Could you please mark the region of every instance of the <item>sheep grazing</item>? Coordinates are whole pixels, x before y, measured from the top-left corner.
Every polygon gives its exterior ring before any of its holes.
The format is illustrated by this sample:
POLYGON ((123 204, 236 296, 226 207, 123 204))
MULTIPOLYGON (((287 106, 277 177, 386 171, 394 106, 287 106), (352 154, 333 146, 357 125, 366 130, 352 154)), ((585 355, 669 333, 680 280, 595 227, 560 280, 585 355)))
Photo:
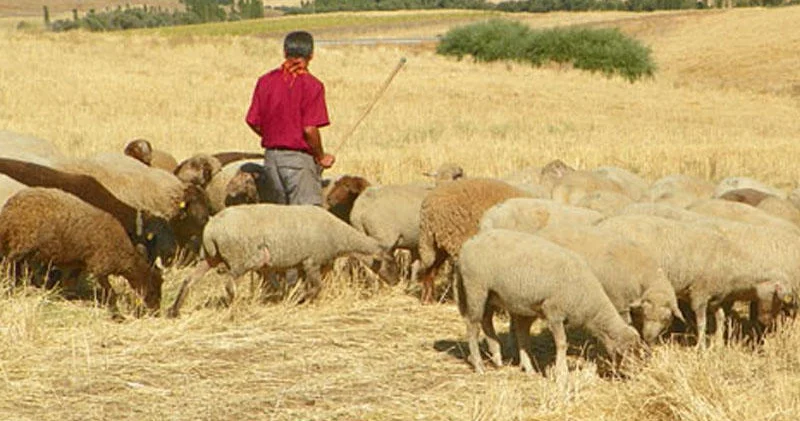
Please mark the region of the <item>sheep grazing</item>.
POLYGON ((150 167, 157 168, 172 173, 178 164, 174 157, 170 153, 153 148, 150 142, 144 139, 135 139, 127 144, 124 150, 124 154, 137 160, 150 167))
POLYGON ((608 191, 601 191, 603 190, 586 195, 575 204, 578 206, 596 211, 606 216, 611 216, 619 213, 620 210, 634 203, 634 201, 628 196, 624 194, 608 191))
POLYGON ((768 197, 761 201, 756 207, 761 210, 773 216, 790 222, 796 226, 800 226, 800 210, 796 207, 787 199, 783 199, 772 196, 773 197, 768 197))
POLYGON ((592 193, 600 191, 607 191, 625 195, 625 193, 621 186, 608 178, 592 172, 584 171, 573 171, 563 176, 555 182, 551 194, 553 200, 562 203, 575 205, 586 196, 592 193))
POLYGON ((771 226, 800 236, 800 228, 787 220, 776 217, 760 209, 745 204, 717 199, 707 199, 696 202, 687 208, 687 210, 704 215, 714 217, 738 221, 763 226, 771 226))
POLYGON ((350 223, 350 215, 357 198, 371 185, 369 181, 362 177, 356 176, 344 175, 335 180, 330 188, 325 195, 323 203, 324 208, 346 223, 350 223))
POLYGON ((478 346, 478 341, 481 325, 486 336, 493 363, 498 366, 502 365, 501 345, 493 326, 493 314, 498 309, 505 309, 511 314, 522 368, 528 373, 534 370, 528 351, 530 344, 529 332, 532 322, 539 317, 545 318, 555 340, 556 350, 555 374, 559 381, 565 380, 568 373, 566 358, 567 342, 565 323, 575 327, 583 326, 600 340, 611 355, 624 354, 641 344, 638 333, 622 319, 591 269, 581 257, 570 251, 534 235, 508 230, 488 230, 480 233, 465 242, 455 267, 455 279, 459 310, 466 323, 470 354, 469 359, 477 372, 482 373, 484 369, 478 346))
POLYGON ((529 196, 526 192, 499 180, 476 178, 456 180, 440 184, 431 191, 422 202, 420 213, 420 232, 419 253, 421 262, 422 302, 429 303, 433 301, 433 284, 438 271, 448 259, 457 257, 462 244, 468 238, 477 233, 480 221, 485 211, 497 204, 511 198, 529 196))
POLYGON ((176 244, 174 232, 165 218, 136 209, 120 200, 94 178, 86 175, 68 173, 32 163, 0 158, 0 172, 21 183, 31 187, 44 187, 57 188, 74 195, 88 203, 112 215, 123 227, 135 245, 144 245, 147 252, 148 262, 153 263, 157 257, 168 264, 175 255, 176 244))
POLYGON ((712 197, 719 198, 727 193, 731 191, 744 189, 755 190, 763 193, 769 195, 782 198, 786 198, 786 194, 782 191, 773 187, 767 185, 757 180, 747 177, 728 177, 721 181, 715 188, 712 197))
MULTIPOLYGON (((368 255, 386 262, 391 259, 376 241, 360 233, 318 206, 295 206, 264 204, 232 206, 211 218, 203 233, 203 249, 205 260, 200 261, 190 276, 185 280, 175 301, 169 312, 169 316, 177 316, 191 284, 202 277, 208 270, 222 263, 228 268, 231 278, 235 279, 250 271, 258 271, 265 275, 268 270, 283 270, 298 267, 302 269, 311 286, 307 296, 313 298, 319 292, 321 276, 321 265, 327 269, 335 258, 347 254, 368 255)), ((393 283, 397 279, 390 261, 383 274, 393 283)), ((233 290, 228 288, 229 297, 233 295, 233 290)))
POLYGON ((695 177, 679 174, 664 177, 654 182, 643 199, 643 201, 666 204, 678 207, 686 207, 698 200, 711 198, 715 188, 713 184, 708 181, 695 177))
POLYGON ((627 170, 616 167, 600 167, 590 171, 599 176, 615 183, 622 188, 624 194, 634 201, 638 201, 644 197, 649 187, 649 183, 639 176, 627 170))
POLYGON ((435 171, 429 172, 424 172, 423 175, 434 179, 436 184, 443 182, 457 180, 466 177, 466 174, 462 167, 453 163, 446 163, 439 166, 435 171))
POLYGON ((216 214, 228 206, 243 204, 253 204, 261 202, 267 195, 266 189, 268 188, 262 160, 246 160, 225 165, 218 173, 213 176, 211 181, 206 185, 205 190, 208 196, 211 214, 216 214), (236 177, 237 181, 231 182, 236 177))
POLYGON ((183 161, 175 168, 174 173, 177 178, 184 182, 197 185, 203 187, 207 186, 214 176, 226 165, 232 162, 247 159, 254 159, 263 158, 263 153, 227 152, 212 155, 204 154, 197 154, 183 161))
POLYGON ((485 212, 479 224, 480 230, 499 229, 509 229, 533 233, 551 224, 558 226, 581 225, 592 225, 603 219, 603 215, 593 210, 558 203, 551 200, 530 198, 512 198, 494 206, 485 212))
MULTIPOLYGON (((648 215, 626 215, 604 219, 597 226, 601 229, 624 236, 646 252, 656 257, 671 283, 679 299, 686 299, 697 316, 698 344, 704 347, 706 330, 706 311, 712 310, 720 327, 724 322, 723 303, 735 300, 755 301, 763 311, 759 314, 762 322, 768 323, 776 312, 775 303, 792 297, 793 286, 787 274, 780 266, 771 263, 767 253, 761 247, 750 247, 740 241, 731 241, 725 233, 726 229, 739 234, 738 228, 724 228, 724 224, 736 224, 747 228, 746 224, 708 218, 686 223, 648 215)), ((775 250, 768 246, 766 250, 775 250)))
POLYGON ((719 199, 742 203, 752 206, 758 206, 759 203, 768 197, 773 197, 772 195, 764 192, 764 191, 749 188, 730 190, 719 196, 718 197, 719 199))
POLYGON ((410 277, 413 282, 417 280, 417 273, 420 263, 418 254, 420 231, 420 211, 423 201, 432 188, 428 186, 409 184, 407 185, 389 185, 368 187, 356 200, 350 214, 350 224, 357 230, 378 241, 381 246, 391 252, 400 249, 408 250, 411 255, 411 272, 410 277))
POLYGON ((203 227, 209 218, 209 205, 207 196, 202 188, 189 184, 184 184, 172 174, 148 167, 122 154, 107 153, 98 155, 91 158, 71 161, 59 166, 64 170, 72 173, 89 175, 93 177, 122 201, 133 207, 146 210, 169 221, 174 232, 179 246, 190 247, 195 241, 199 242, 203 227))
POLYGON ((16 262, 27 261, 44 265, 52 264, 64 269, 80 269, 94 275, 104 292, 104 297, 113 313, 117 314, 115 293, 107 278, 111 275, 117 275, 126 278, 132 288, 144 299, 144 303, 150 311, 157 312, 160 306, 162 278, 158 270, 150 267, 146 259, 130 240, 121 224, 109 214, 59 189, 37 188, 26 188, 10 198, 0 212, 0 252, 10 260, 16 262))

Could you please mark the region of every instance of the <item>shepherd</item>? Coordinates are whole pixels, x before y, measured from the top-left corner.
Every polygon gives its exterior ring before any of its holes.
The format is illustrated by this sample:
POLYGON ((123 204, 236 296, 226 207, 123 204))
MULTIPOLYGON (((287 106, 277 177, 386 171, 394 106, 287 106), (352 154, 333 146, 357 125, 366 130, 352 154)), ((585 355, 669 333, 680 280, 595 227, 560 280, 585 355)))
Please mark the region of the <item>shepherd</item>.
POLYGON ((265 167, 268 197, 262 198, 269 203, 298 205, 303 204, 322 206, 321 171, 334 165, 335 157, 324 151, 319 129, 330 124, 325 98, 324 84, 309 72, 308 66, 313 56, 314 42, 311 34, 304 31, 288 33, 284 40, 284 61, 281 66, 261 76, 257 82, 246 118, 246 123, 261 139, 261 146, 265 148, 265 167))

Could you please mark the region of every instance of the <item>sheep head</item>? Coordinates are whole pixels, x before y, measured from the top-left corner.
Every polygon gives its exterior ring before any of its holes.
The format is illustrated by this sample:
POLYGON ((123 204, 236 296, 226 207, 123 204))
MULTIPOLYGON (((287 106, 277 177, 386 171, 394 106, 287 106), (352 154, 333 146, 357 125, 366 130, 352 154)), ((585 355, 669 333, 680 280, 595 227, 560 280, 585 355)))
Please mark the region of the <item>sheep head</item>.
POLYGON ((183 199, 178 205, 178 211, 170 222, 175 232, 176 238, 178 243, 183 246, 190 243, 192 239, 202 235, 202 231, 210 216, 210 205, 208 197, 205 191, 197 185, 191 184, 185 184, 184 189, 183 199))
POLYGON ((197 154, 181 162, 175 170, 174 173, 181 181, 199 186, 204 187, 208 184, 216 173, 220 171, 221 167, 220 161, 210 155, 202 154, 197 154))
POLYGON ((175 234, 166 219, 152 215, 145 211, 138 211, 136 219, 136 230, 132 239, 134 244, 150 265, 154 264, 158 257, 165 264, 170 264, 174 258, 177 248, 175 234))
POLYGON ((148 166, 151 166, 152 158, 152 146, 149 141, 142 139, 135 139, 127 144, 124 150, 124 154, 138 160, 148 166))
POLYGON ((370 184, 366 179, 358 176, 348 176, 346 175, 336 180, 328 192, 324 200, 324 207, 339 218, 349 223, 349 218, 350 212, 355 201, 358 197, 370 184))

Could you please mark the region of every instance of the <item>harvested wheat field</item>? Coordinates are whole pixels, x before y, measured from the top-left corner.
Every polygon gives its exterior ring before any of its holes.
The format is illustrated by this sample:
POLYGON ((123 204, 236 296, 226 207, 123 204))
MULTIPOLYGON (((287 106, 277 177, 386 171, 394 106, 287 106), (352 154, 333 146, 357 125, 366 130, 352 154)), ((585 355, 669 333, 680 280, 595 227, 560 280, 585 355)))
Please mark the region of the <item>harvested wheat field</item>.
MULTIPOLYGON (((147 318, 113 322, 104 307, 32 288, 14 288, 4 279, 0 301, 0 420, 312 420, 463 419, 578 420, 796 420, 800 418, 800 324, 785 325, 756 348, 742 341, 701 350, 675 342, 654 347, 651 358, 634 364, 625 378, 600 375, 594 345, 572 340, 568 392, 562 395, 548 376, 524 374, 514 365, 476 375, 467 363, 463 321, 452 303, 420 306, 417 285, 382 286, 341 271, 327 278, 320 300, 299 306, 291 299, 265 304, 257 300, 248 275, 238 281, 238 299, 222 307, 224 275, 209 273, 190 294, 180 319, 147 318)), ((788 191, 796 187, 800 168, 800 35, 800 7, 643 14, 612 13, 509 15, 539 28, 571 24, 617 26, 650 46, 659 69, 653 79, 632 83, 557 66, 536 68, 514 63, 481 64, 436 56, 432 45, 318 45, 310 70, 326 83, 332 125, 321 132, 328 150, 338 155, 334 173, 362 175, 379 184, 423 180, 421 173, 446 161, 459 162, 470 176, 501 176, 558 158, 580 169, 611 165, 630 169, 649 180, 680 172, 717 181, 731 175, 751 176, 788 191), (409 60, 380 101, 345 145, 339 144, 401 57, 409 60)), ((258 150, 258 141, 245 125, 244 116, 257 77, 281 62, 280 39, 270 36, 257 37, 71 33, 58 34, 3 29, 0 38, 0 127, 49 139, 66 154, 80 157, 107 151, 120 151, 127 141, 141 136, 181 159, 199 151, 258 150)), ((436 20, 407 28, 373 26, 356 31, 340 30, 339 37, 433 36, 444 31, 449 23, 436 20)), ((162 306, 170 304, 189 268, 167 268, 162 306)), ((553 363, 553 339, 545 329, 533 339, 540 366, 553 363)), ((508 328, 504 320, 498 327, 504 339, 508 328)), ((330 29, 324 37, 335 40, 337 32, 330 29)))

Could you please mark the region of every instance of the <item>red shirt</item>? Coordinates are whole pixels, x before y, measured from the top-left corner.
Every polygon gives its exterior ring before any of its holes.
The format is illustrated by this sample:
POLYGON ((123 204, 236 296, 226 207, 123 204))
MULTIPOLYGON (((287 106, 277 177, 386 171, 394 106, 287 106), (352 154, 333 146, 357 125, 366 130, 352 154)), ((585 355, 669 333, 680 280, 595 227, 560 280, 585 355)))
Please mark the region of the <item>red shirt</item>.
POLYGON ((303 128, 311 126, 322 127, 330 124, 326 107, 324 85, 310 73, 299 74, 295 76, 285 73, 279 68, 267 73, 259 78, 254 91, 251 104, 246 117, 246 122, 250 125, 260 127, 262 135, 261 146, 270 149, 288 149, 311 153, 311 148, 304 139, 303 128))

